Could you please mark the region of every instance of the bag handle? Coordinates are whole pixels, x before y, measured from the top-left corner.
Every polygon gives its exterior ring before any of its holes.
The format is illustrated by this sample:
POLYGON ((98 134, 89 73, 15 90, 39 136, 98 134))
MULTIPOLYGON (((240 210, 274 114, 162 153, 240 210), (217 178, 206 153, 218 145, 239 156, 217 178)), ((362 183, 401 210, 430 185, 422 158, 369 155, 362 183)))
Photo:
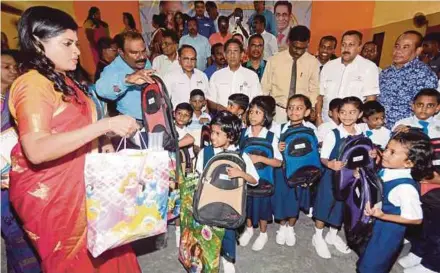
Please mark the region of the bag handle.
MULTIPOLYGON (((123 137, 120 141, 118 146, 116 150, 116 152, 120 151, 120 150, 122 143, 124 143, 124 147, 122 148, 126 149, 127 145, 126 146, 127 141, 127 137, 123 137)), ((138 130, 139 136, 141 141, 143 145, 147 148, 147 147, 144 137, 142 136, 142 132, 138 130)))

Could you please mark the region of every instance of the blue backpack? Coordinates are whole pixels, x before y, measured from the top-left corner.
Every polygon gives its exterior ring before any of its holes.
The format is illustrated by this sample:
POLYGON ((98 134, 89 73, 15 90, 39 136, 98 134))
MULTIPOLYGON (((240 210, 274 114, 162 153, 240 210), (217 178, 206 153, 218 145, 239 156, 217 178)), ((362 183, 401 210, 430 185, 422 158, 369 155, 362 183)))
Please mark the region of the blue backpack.
MULTIPOLYGON (((286 132, 282 133, 280 137, 280 142, 285 142, 286 146, 282 153, 284 161, 283 167, 286 180, 289 187, 296 187, 300 186, 305 187, 310 187, 316 184, 320 180, 322 167, 318 147, 318 140, 314 133, 313 129, 303 126, 298 126, 296 127, 288 128, 286 132)), ((281 132, 283 129, 287 124, 283 124, 281 127, 281 132)))
MULTIPOLYGON (((270 158, 274 158, 274 153, 273 149, 272 144, 274 137, 274 133, 269 131, 266 136, 266 138, 252 137, 245 137, 246 129, 243 129, 241 134, 240 143, 239 142, 241 154, 246 153, 250 155, 258 155, 270 158)), ((267 165, 263 163, 256 163, 254 165, 260 177, 259 183, 256 187, 248 186, 247 192, 249 196, 264 197, 273 195, 275 187, 274 185, 275 181, 274 174, 274 167, 267 165)))

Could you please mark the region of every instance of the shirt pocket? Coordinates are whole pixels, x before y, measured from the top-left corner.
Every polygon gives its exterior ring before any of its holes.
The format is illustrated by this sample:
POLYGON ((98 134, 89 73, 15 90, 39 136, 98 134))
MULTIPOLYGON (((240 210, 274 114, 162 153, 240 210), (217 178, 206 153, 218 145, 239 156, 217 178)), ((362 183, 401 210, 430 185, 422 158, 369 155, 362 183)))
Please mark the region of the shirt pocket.
POLYGON ((335 98, 338 96, 339 86, 340 83, 337 81, 333 79, 329 79, 324 81, 324 90, 323 95, 330 98, 335 98))
POLYGON ((360 76, 355 76, 351 78, 347 86, 347 90, 344 90, 345 95, 346 94, 350 94, 353 96, 354 96, 358 97, 362 99, 363 97, 363 91, 364 81, 362 77, 360 76))

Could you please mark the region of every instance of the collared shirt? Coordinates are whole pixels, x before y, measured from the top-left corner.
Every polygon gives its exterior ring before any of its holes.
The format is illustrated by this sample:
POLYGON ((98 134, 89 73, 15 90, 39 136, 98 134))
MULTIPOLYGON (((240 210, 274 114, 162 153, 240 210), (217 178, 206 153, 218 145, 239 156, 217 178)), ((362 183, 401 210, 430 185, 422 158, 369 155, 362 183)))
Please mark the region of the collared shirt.
MULTIPOLYGON (((412 185, 408 184, 400 184, 392 189, 388 194, 388 200, 395 206, 400 207, 401 212, 400 216, 406 219, 413 220, 423 219, 423 214, 421 206, 420 197, 419 193, 416 188, 412 185)), ((393 180, 406 178, 409 179, 413 179, 411 175, 411 169, 386 169, 385 167, 382 177, 383 182, 386 183, 393 180)))
POLYGON ((262 59, 260 62, 259 67, 256 69, 253 68, 252 63, 250 60, 243 64, 243 66, 253 71, 257 74, 260 81, 261 81, 266 65, 267 62, 266 61, 262 59))
MULTIPOLYGON (((113 62, 106 66, 102 73, 100 78, 96 83, 96 91, 99 96, 105 99, 112 100, 112 101, 117 100, 117 109, 120 113, 125 114, 140 120, 142 119, 141 100, 141 85, 133 85, 125 82, 125 78, 128 74, 132 74, 136 71, 128 65, 119 55, 113 62)), ((145 67, 145 69, 151 69, 151 63, 147 60, 145 67)))
MULTIPOLYGON (((440 121, 433 117, 431 117, 428 119, 424 121, 429 123, 428 128, 428 136, 433 139, 436 138, 440 138, 440 121)), ((406 118, 403 119, 396 122, 393 128, 393 132, 397 126, 402 125, 408 126, 416 128, 420 128, 423 129, 423 127, 420 123, 419 121, 420 121, 417 117, 413 115, 413 116, 406 118)))
POLYGON ((110 64, 105 61, 106 60, 100 59, 96 67, 95 78, 95 83, 100 77, 102 72, 107 65, 108 65, 110 64))
POLYGON ((284 51, 282 50, 288 49, 288 45, 287 41, 288 35, 290 31, 291 27, 289 26, 282 31, 283 32, 278 32, 276 38, 277 36, 277 42, 279 51, 284 51))
POLYGON ((212 34, 216 32, 214 21, 208 17, 204 16, 202 17, 196 17, 198 24, 198 33, 202 35, 207 38, 209 38, 212 34))
MULTIPOLYGON (((329 105, 330 101, 336 98, 344 98, 350 96, 355 96, 362 100, 364 100, 366 96, 377 95, 380 93, 379 88, 379 74, 377 66, 372 62, 359 55, 357 55, 353 61, 347 65, 343 65, 341 57, 340 57, 325 64, 321 72, 320 87, 320 93, 323 97, 323 107, 322 112, 327 113, 329 109, 329 105)), ((323 119, 326 121, 330 120, 328 116, 324 115, 323 119)))
POLYGON ((228 100, 229 96, 235 93, 239 93, 246 94, 249 98, 250 102, 254 97, 262 94, 261 87, 259 82, 258 77, 254 72, 248 69, 241 66, 236 71, 232 71, 229 66, 215 72, 212 76, 210 80, 210 86, 209 91, 206 98, 225 107, 227 107, 228 100))
MULTIPOLYGON (((336 143, 335 133, 331 132, 330 133, 326 135, 323 141, 321 151, 321 158, 324 159, 329 159, 332 151, 336 143)), ((356 123, 355 126, 354 124, 356 133, 355 134, 351 134, 344 128, 343 124, 340 124, 337 128, 338 131, 339 129, 340 137, 341 139, 345 138, 348 136, 353 135, 357 135, 362 134, 362 132, 360 128, 356 123)))
POLYGON ((323 142, 324 138, 334 129, 338 127, 338 123, 337 125, 333 120, 334 119, 329 119, 329 121, 322 123, 317 129, 317 135, 316 133, 319 142, 323 142))
POLYGON ((383 149, 385 149, 390 139, 391 135, 391 131, 384 126, 378 129, 369 129, 368 124, 364 123, 360 123, 362 124, 358 124, 358 125, 365 136, 369 138, 373 143, 383 149))
MULTIPOLYGON (((242 156, 244 163, 245 161, 246 167, 246 173, 250 175, 258 182, 260 178, 256 169, 252 161, 247 153, 243 153, 242 156)), ((203 149, 198 153, 196 165, 196 170, 200 175, 203 173, 204 167, 204 153, 203 149)), ((227 151, 239 151, 238 147, 234 145, 230 145, 226 150, 227 151)), ((213 148, 214 152, 214 156, 221 152, 226 151, 220 148, 213 148)), ((251 184, 255 186, 259 184, 251 184)))
MULTIPOLYGON (((204 112, 203 111, 199 117, 198 118, 194 112, 191 121, 191 122, 187 127, 187 129, 190 131, 196 130, 200 130, 204 124, 202 124, 200 123, 200 119, 204 118, 208 119, 208 124, 211 120, 211 116, 208 113, 204 112)), ((198 144, 199 146, 198 142, 195 142, 197 146, 198 144)))
POLYGON ((207 60, 211 55, 211 46, 207 38, 199 34, 194 37, 192 37, 189 35, 182 36, 179 42, 179 48, 184 44, 190 45, 194 47, 196 49, 197 55, 197 69, 201 70, 202 71, 206 69, 207 60))
MULTIPOLYGON (((274 14, 270 11, 266 9, 267 10, 264 10, 262 14, 265 18, 266 19, 266 23, 265 30, 274 35, 278 34, 277 33, 277 26, 274 14)), ((255 11, 249 18, 247 22, 251 31, 250 35, 255 33, 255 29, 253 27, 253 21, 256 14, 257 16, 257 14, 255 11)))
MULTIPOLYGON (((275 98, 277 104, 286 106, 289 95, 293 60, 288 50, 285 50, 270 58, 267 63, 265 69, 261 82, 264 95, 269 95, 275 98)), ((296 94, 302 94, 310 98, 313 105, 315 104, 319 93, 319 62, 315 57, 307 52, 305 52, 297 61, 297 69, 296 94)))
MULTIPOLYGON (((248 126, 245 132, 245 136, 249 137, 254 137, 261 138, 265 139, 267 137, 267 133, 270 131, 267 128, 263 127, 259 133, 258 136, 253 136, 252 133, 252 126, 248 126)), ((277 137, 274 137, 272 143, 271 143, 273 151, 273 158, 283 161, 283 158, 278 146, 279 141, 277 137)))
POLYGON ((395 122, 401 119, 409 117, 412 113, 411 106, 411 102, 415 95, 423 88, 437 88, 438 84, 438 79, 434 72, 425 64, 416 58, 409 62, 399 69, 393 65, 385 69, 380 73, 379 82, 381 93, 379 97, 380 103, 384 106, 386 115, 386 124, 387 128, 392 128, 395 122))
POLYGON ((168 72, 164 78, 164 82, 166 86, 172 101, 174 107, 183 102, 189 102, 190 98, 190 94, 192 90, 196 89, 200 89, 206 94, 209 86, 209 82, 206 76, 201 70, 195 69, 190 79, 184 72, 182 68, 179 68, 172 71, 168 72))
POLYGON ((264 40, 264 60, 268 60, 268 58, 278 53, 278 49, 277 38, 272 34, 266 31, 263 31, 261 34, 264 40))
POLYGON ((212 46, 217 43, 225 44, 226 42, 227 41, 232 38, 232 34, 228 32, 226 35, 227 36, 222 36, 220 32, 219 32, 212 34, 209 38, 209 42, 211 45, 212 46))
POLYGON ((153 69, 156 70, 158 75, 163 78, 168 72, 178 68, 180 67, 177 54, 175 60, 171 61, 168 56, 167 56, 163 54, 154 58, 152 66, 153 69))
POLYGON ((208 78, 209 79, 211 78, 214 73, 215 72, 220 69, 222 68, 217 67, 217 65, 215 64, 210 65, 208 68, 207 67, 204 71, 204 72, 208 78))

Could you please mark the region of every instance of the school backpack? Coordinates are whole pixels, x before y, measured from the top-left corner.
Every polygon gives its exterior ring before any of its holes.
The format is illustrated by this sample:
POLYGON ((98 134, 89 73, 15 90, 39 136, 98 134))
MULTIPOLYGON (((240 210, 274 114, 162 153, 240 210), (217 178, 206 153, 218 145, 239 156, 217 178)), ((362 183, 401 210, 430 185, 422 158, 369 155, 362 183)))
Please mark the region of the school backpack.
MULTIPOLYGON (((270 158, 274 158, 274 153, 272 145, 274 133, 269 131, 267 134, 266 138, 252 137, 245 137, 246 128, 241 131, 240 146, 240 150, 242 154, 246 153, 250 155, 258 155, 270 158)), ((263 163, 259 162, 254 165, 260 177, 258 185, 254 187, 248 185, 247 190, 247 194, 250 196, 261 197, 265 197, 273 195, 275 187, 274 167, 267 165, 263 163)))
POLYGON ((165 150, 172 151, 176 151, 178 147, 178 141, 177 132, 173 120, 173 108, 165 85, 159 77, 153 75, 152 77, 155 83, 151 84, 147 84, 142 88, 141 95, 141 104, 143 116, 143 120, 146 134, 150 133, 163 132, 163 146, 165 150))
POLYGON ((340 171, 336 171, 334 175, 334 195, 337 200, 344 201, 344 227, 347 243, 347 245, 359 255, 363 253, 372 234, 375 217, 366 216, 363 212, 368 201, 372 207, 376 204, 382 202, 383 196, 382 182, 375 170, 375 165, 374 160, 369 156, 370 151, 374 149, 374 145, 369 138, 362 135, 356 136, 348 136, 342 143, 339 152, 338 161, 346 162, 346 164, 340 171))
POLYGON ((230 179, 227 172, 227 168, 233 167, 245 171, 246 169, 246 164, 238 152, 232 152, 228 151, 219 153, 215 156, 212 145, 203 149, 205 161, 210 158, 206 163, 202 174, 199 179, 197 190, 194 195, 193 208, 193 215, 197 222, 205 225, 231 229, 237 228, 244 223, 246 216, 246 197, 247 193, 246 186, 246 181, 242 178, 234 178, 230 179))
POLYGON ((200 149, 201 149, 210 145, 211 145, 211 138, 210 140, 211 134, 211 129, 210 125, 203 125, 201 130, 200 147, 199 145, 200 149))
MULTIPOLYGON (((282 154, 284 161, 283 169, 288 186, 293 187, 301 186, 304 187, 310 187, 316 184, 320 180, 322 167, 318 147, 318 140, 314 133, 313 129, 303 126, 297 126, 286 129, 288 130, 280 135, 280 142, 285 142, 286 146, 282 154)), ((282 132, 284 127, 288 125, 284 123, 281 127, 282 132)))
POLYGON ((430 140, 433 150, 434 154, 433 155, 434 159, 433 160, 433 164, 434 168, 437 173, 440 173, 440 138, 434 138, 430 140))

